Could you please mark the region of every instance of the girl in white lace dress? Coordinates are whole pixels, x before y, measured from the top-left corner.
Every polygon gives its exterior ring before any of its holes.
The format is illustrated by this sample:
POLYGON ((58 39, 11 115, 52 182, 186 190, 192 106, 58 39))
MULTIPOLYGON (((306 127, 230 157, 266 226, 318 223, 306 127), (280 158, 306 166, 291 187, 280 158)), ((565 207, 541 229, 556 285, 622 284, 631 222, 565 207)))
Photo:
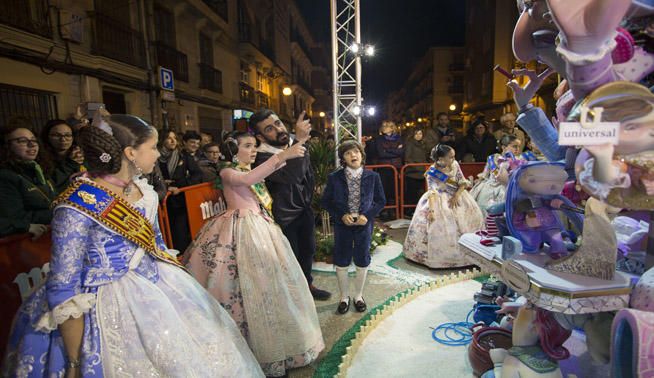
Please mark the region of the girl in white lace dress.
POLYGON ((168 253, 160 233, 157 220, 158 196, 145 180, 137 177, 152 170, 159 155, 156 148, 157 134, 153 127, 134 116, 113 115, 81 130, 80 139, 89 167, 89 175, 76 179, 57 200, 52 224, 53 244, 50 272, 45 285, 37 289, 18 311, 9 341, 3 376, 29 377, 130 376, 193 377, 241 377, 264 376, 259 365, 227 312, 168 253))
POLYGON ((454 149, 444 144, 439 144, 431 151, 431 159, 435 162, 425 174, 428 186, 428 190, 420 199, 408 230, 404 245, 404 256, 408 259, 428 266, 432 268, 448 268, 468 265, 458 245, 458 238, 464 233, 474 232, 481 229, 484 223, 482 213, 478 205, 466 190, 470 186, 470 182, 466 180, 459 165, 456 161, 454 149))

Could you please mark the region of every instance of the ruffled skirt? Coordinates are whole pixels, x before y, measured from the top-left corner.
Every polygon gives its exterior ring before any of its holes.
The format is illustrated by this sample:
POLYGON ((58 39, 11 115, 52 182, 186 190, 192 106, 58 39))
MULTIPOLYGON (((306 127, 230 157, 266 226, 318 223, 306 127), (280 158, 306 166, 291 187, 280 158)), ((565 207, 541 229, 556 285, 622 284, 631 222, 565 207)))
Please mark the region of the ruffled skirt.
POLYGON ((464 257, 463 253, 458 244, 459 237, 464 233, 474 232, 483 228, 484 220, 480 208, 467 191, 461 192, 458 205, 455 209, 450 208, 448 202, 452 196, 448 193, 430 190, 421 197, 414 214, 406 236, 403 253, 407 259, 420 263, 432 268, 447 268, 464 266, 469 264, 464 257), (429 196, 433 196, 434 207, 432 220, 429 219, 430 208, 429 201, 429 196))
POLYGON ((267 376, 283 376, 287 369, 307 365, 316 359, 324 344, 314 302, 306 280, 288 241, 279 228, 272 220, 248 210, 240 211, 231 210, 211 219, 205 224, 193 243, 186 252, 186 265, 200 283, 218 300, 234 319, 245 337, 267 376))
MULTIPOLYGON (((187 272, 166 263, 157 263, 160 278, 154 282, 131 270, 122 277, 98 288, 94 305, 84 313, 85 329, 82 339, 81 376, 93 376, 214 377, 262 377, 262 371, 231 318, 211 296, 187 272)), ((6 360, 4 375, 20 377, 43 377, 62 376, 65 372, 65 350, 60 332, 56 328, 49 332, 37 329, 36 325, 48 310, 44 285, 22 306, 15 320, 6 360)))

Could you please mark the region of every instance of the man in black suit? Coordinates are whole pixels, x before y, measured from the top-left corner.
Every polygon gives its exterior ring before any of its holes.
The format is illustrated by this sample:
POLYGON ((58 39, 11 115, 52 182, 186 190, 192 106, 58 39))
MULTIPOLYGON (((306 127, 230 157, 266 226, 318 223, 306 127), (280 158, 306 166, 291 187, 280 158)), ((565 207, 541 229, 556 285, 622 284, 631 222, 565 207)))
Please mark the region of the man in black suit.
MULTIPOLYGON (((314 213, 311 207, 314 189, 314 176, 308 151, 303 158, 287 160, 286 165, 266 178, 266 185, 273 199, 273 216, 287 238, 296 257, 305 275, 314 299, 319 300, 328 300, 332 293, 316 288, 312 283, 311 269, 316 246, 314 213)), ((264 162, 273 155, 280 152, 295 143, 303 143, 309 140, 311 128, 310 120, 304 120, 305 112, 300 115, 296 124, 295 137, 292 139, 284 124, 272 110, 263 109, 250 116, 249 124, 260 144, 254 165, 255 167, 264 162)))

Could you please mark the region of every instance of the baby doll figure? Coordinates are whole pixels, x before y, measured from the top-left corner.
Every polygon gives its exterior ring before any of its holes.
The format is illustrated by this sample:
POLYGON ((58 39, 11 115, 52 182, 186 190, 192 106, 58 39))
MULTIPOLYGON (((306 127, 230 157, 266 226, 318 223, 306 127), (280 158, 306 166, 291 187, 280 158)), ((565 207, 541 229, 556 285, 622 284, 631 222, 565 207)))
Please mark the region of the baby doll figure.
MULTIPOLYGON (((560 194, 566 182, 567 174, 562 163, 534 162, 520 167, 512 174, 507 191, 506 213, 508 230, 523 243, 523 250, 528 253, 538 252, 543 243, 547 243, 549 247, 548 254, 554 260, 568 255, 569 240, 566 240, 567 233, 561 221, 554 211, 563 208, 575 208, 571 202, 560 194)), ((582 219, 579 214, 565 211, 567 215, 579 231, 582 227, 582 219)))
POLYGON ((654 95, 644 86, 629 82, 614 82, 601 87, 588 96, 571 114, 571 118, 574 122, 580 118, 580 110, 582 106, 592 109, 596 107, 603 107, 602 122, 620 122, 618 145, 606 144, 584 147, 587 153, 581 152, 577 160, 578 178, 581 185, 589 194, 614 206, 636 210, 654 210, 654 95))
POLYGON ((338 148, 338 157, 344 167, 330 174, 321 201, 322 207, 328 211, 335 223, 334 234, 334 261, 341 297, 337 310, 338 314, 344 314, 349 310, 350 304, 348 268, 353 260, 356 267, 356 274, 354 303, 355 309, 359 312, 364 312, 368 308, 362 294, 369 264, 371 260, 370 249, 374 220, 386 203, 385 197, 379 174, 373 171, 364 169, 365 154, 362 146, 357 141, 349 140, 342 143, 338 148))

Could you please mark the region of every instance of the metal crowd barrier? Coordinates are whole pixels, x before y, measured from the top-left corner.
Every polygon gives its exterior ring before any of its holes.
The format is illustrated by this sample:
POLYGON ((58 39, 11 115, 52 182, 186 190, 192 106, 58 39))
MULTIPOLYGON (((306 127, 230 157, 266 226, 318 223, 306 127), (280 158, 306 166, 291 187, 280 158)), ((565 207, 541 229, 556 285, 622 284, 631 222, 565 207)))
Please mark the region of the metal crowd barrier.
MULTIPOLYGON (((396 167, 392 165, 388 164, 379 164, 375 165, 366 165, 365 168, 373 170, 386 169, 391 169, 393 173, 394 179, 394 189, 395 205, 386 205, 383 209, 395 209, 395 215, 396 219, 400 217, 400 210, 401 206, 400 202, 398 186, 399 186, 398 177, 398 172, 396 167)), ((389 194, 385 193, 387 198, 389 194)))
MULTIPOLYGON (((401 204, 399 208, 399 212, 398 219, 404 219, 404 212, 406 208, 415 208, 418 204, 409 204, 405 203, 405 187, 406 169, 410 167, 424 167, 425 172, 431 164, 429 163, 410 163, 402 166, 399 177, 400 183, 400 196, 401 204)), ((471 176, 475 177, 482 172, 485 166, 485 162, 475 162, 473 163, 459 163, 463 174, 467 178, 471 176)))
POLYGON ((4 308, 0 313, 0 356, 4 356, 10 330, 14 316, 23 301, 36 287, 40 286, 49 268, 50 253, 52 244, 50 230, 36 240, 32 240, 32 235, 27 233, 0 238, 0 302, 4 308))
MULTIPOLYGON (((224 210, 226 207, 221 190, 214 188, 213 182, 209 182, 186 187, 180 189, 180 196, 184 194, 186 201, 186 209, 189 222, 189 231, 193 239, 206 219, 224 210)), ((172 195, 169 191, 160 205, 159 220, 162 231, 162 235, 168 247, 172 247, 172 234, 168 209, 168 200, 172 195)))

